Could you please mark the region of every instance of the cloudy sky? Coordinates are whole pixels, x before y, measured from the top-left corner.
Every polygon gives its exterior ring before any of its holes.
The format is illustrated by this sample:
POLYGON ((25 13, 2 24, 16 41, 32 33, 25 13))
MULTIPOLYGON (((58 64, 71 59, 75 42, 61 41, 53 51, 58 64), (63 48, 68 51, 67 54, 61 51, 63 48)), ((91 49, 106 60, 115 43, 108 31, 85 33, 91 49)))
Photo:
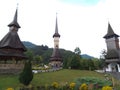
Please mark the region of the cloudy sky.
POLYGON ((0 0, 0 40, 5 36, 9 29, 7 26, 13 19, 14 14, 17 6, 17 3, 19 3, 18 8, 18 23, 19 23, 21 27, 18 32, 19 36, 22 41, 29 41, 35 44, 40 45, 46 45, 50 47, 50 48, 54 46, 52 35, 53 35, 55 30, 55 26, 56 12, 59 14, 57 14, 58 22, 58 26, 59 34, 61 35, 60 40, 60 46, 58 47, 68 50, 74 51, 75 48, 78 47, 81 49, 82 54, 88 54, 95 57, 99 57, 101 55, 101 51, 106 48, 105 39, 104 41, 103 37, 107 32, 108 21, 110 23, 115 33, 119 34, 120 35, 119 29, 120 31, 120 0, 0 0))

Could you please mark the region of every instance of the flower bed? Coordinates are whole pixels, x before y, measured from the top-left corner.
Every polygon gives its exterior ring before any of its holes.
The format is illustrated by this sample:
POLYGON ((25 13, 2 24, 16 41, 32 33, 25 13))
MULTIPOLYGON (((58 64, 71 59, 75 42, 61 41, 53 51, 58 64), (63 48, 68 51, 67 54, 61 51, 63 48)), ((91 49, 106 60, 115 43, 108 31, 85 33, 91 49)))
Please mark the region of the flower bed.
MULTIPOLYGON (((27 87, 22 87, 18 90, 112 90, 112 81, 104 80, 99 78, 91 77, 83 77, 79 78, 76 78, 74 82, 69 83, 65 82, 67 83, 61 83, 55 82, 51 83, 51 85, 36 86, 34 87, 31 85, 30 85, 27 87)), ((5 90, 15 90, 17 89, 9 88, 7 89, 5 90)))
MULTIPOLYGON (((57 82, 53 82, 51 85, 41 86, 33 87, 21 88, 18 90, 112 90, 114 89, 110 86, 106 86, 94 88, 93 84, 89 84, 83 83, 77 88, 76 89, 77 84, 75 82, 67 83, 63 85, 61 85, 57 82)), ((12 90, 14 90, 13 88, 12 90)))

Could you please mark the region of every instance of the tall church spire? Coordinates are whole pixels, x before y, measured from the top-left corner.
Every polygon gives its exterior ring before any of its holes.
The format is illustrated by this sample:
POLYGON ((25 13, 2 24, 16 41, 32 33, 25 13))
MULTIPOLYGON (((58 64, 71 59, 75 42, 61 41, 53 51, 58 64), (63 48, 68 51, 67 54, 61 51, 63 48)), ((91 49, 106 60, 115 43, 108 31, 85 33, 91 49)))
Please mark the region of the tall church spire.
POLYGON ((17 26, 15 27, 20 28, 20 26, 17 21, 17 19, 18 9, 16 7, 16 10, 13 20, 8 26, 10 27, 13 26, 17 26))
POLYGON ((56 21, 55 32, 53 36, 53 38, 56 37, 60 37, 59 33, 58 32, 58 27, 57 18, 57 14, 56 16, 56 21))
POLYGON ((49 62, 50 65, 58 68, 62 66, 62 59, 61 55, 59 51, 59 40, 60 36, 58 32, 58 28, 57 19, 57 15, 56 17, 56 21, 55 32, 53 36, 54 40, 54 47, 53 52, 50 59, 50 64, 49 62))

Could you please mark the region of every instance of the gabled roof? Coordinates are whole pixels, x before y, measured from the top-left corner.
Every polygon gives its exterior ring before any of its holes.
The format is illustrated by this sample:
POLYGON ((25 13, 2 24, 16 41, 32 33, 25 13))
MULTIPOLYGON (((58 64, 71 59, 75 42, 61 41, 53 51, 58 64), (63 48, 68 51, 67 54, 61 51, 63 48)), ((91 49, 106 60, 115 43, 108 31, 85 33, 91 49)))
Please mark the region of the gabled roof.
POLYGON ((57 22, 57 18, 56 16, 56 21, 55 32, 53 36, 53 38, 56 37, 60 37, 60 34, 58 32, 58 26, 57 22))
POLYGON ((20 28, 20 26, 17 21, 17 8, 12 22, 8 25, 9 27, 13 26, 17 26, 15 27, 20 28))
POLYGON ((107 38, 105 39, 109 38, 114 37, 119 37, 119 35, 115 34, 110 24, 108 22, 108 29, 107 34, 102 38, 107 38))

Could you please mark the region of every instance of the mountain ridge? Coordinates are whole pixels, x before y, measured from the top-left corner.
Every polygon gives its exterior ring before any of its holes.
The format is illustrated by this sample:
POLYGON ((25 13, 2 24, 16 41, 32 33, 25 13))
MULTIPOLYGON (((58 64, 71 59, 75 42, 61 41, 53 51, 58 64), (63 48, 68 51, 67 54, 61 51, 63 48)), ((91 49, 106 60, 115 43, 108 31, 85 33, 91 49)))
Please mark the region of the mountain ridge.
MULTIPOLYGON (((25 47, 28 48, 33 48, 37 46, 43 46, 41 45, 37 45, 29 41, 22 41, 25 47)), ((87 59, 93 59, 96 58, 92 56, 87 54, 81 54, 81 57, 87 59)), ((66 49, 66 51, 67 51, 67 50, 66 49)))
POLYGON ((87 54, 81 54, 82 58, 89 59, 93 59, 96 58, 92 56, 87 54))
POLYGON ((22 42, 26 48, 32 48, 36 46, 38 45, 31 43, 33 42, 26 41, 22 41, 22 42))

